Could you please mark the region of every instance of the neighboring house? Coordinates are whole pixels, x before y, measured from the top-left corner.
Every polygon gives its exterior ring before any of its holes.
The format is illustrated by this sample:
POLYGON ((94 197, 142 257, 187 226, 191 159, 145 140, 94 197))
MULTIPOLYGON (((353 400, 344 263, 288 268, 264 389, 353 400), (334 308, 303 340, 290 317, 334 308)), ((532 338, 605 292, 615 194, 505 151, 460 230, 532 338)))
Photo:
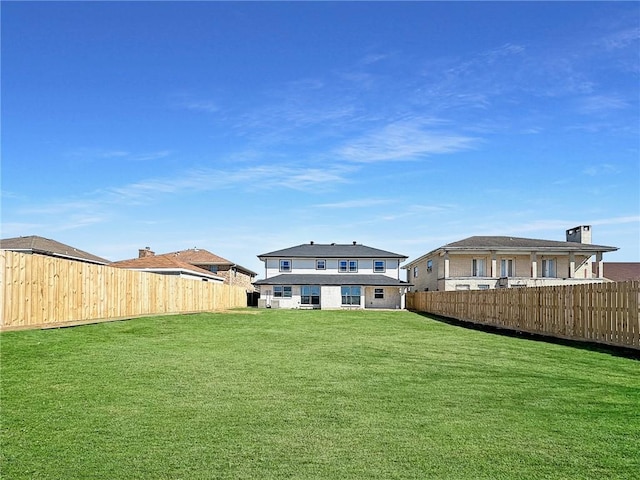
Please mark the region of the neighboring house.
POLYGON ((29 254, 36 254, 61 258, 70 260, 102 265, 106 265, 112 263, 108 260, 68 245, 49 239, 38 236, 25 236, 0 240, 0 250, 7 250, 29 254))
POLYGON ((602 253, 616 251, 616 247, 591 244, 591 227, 586 225, 566 230, 566 242, 502 236, 475 236, 444 245, 410 262, 404 268, 408 271, 407 280, 414 285, 413 291, 488 289, 511 287, 544 286, 604 282, 602 253), (591 259, 595 255, 595 264, 591 259))
POLYGON ((353 308, 382 308, 399 309, 404 308, 404 299, 409 283, 400 280, 400 264, 409 257, 355 243, 349 244, 317 244, 313 242, 258 255, 259 259, 265 263, 265 278, 254 283, 261 291, 260 305, 275 308, 315 308, 330 309, 353 308))
POLYGON ((158 257, 171 257, 183 262, 200 268, 223 278, 225 282, 230 285, 239 286, 250 292, 254 291, 253 281, 257 274, 251 270, 212 253, 204 249, 196 248, 156 255, 148 247, 139 251, 139 258, 153 256, 158 257))
MULTIPOLYGON (((635 281, 640 281, 640 262, 603 262, 603 277, 610 281, 619 282, 637 280, 635 281)), ((594 274, 596 273, 594 264, 594 274)))
POLYGON ((195 280, 216 282, 221 284, 224 283, 224 279, 208 271, 179 260, 176 258, 165 256, 148 256, 145 257, 115 262, 111 263, 110 266, 118 268, 128 269, 166 275, 172 275, 195 280))

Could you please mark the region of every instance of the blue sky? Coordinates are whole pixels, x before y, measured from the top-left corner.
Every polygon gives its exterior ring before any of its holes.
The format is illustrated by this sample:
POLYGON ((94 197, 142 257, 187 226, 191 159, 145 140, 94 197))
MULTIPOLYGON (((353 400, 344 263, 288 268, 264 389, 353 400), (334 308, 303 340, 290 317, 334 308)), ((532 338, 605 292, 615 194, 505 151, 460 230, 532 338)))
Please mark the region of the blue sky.
POLYGON ((593 243, 619 247, 620 251, 605 255, 605 261, 640 261, 640 58, 640 4, 634 2, 49 2, 2 2, 2 238, 40 234, 113 260, 132 258, 145 246, 161 253, 199 246, 260 273, 264 270, 256 255, 314 240, 318 243, 362 243, 415 258, 439 246, 474 235, 507 235, 563 241, 565 229, 584 224, 593 225, 593 243))

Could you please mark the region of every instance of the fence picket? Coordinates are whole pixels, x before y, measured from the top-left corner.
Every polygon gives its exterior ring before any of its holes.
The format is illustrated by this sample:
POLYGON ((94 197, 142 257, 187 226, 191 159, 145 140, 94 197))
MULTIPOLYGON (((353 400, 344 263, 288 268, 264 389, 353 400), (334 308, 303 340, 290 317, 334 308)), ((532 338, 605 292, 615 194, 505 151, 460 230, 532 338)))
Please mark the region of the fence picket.
POLYGON ((246 306, 246 292, 244 288, 165 275, 121 269, 108 266, 96 265, 39 255, 32 255, 8 251, 0 251, 0 326, 1 330, 32 327, 52 326, 73 322, 104 321, 141 315, 209 311, 246 306))
POLYGON ((407 308, 466 321, 484 324, 521 331, 577 340, 590 341, 613 345, 640 348, 640 281, 629 282, 507 289, 479 291, 427 292, 410 292, 407 296, 407 308))

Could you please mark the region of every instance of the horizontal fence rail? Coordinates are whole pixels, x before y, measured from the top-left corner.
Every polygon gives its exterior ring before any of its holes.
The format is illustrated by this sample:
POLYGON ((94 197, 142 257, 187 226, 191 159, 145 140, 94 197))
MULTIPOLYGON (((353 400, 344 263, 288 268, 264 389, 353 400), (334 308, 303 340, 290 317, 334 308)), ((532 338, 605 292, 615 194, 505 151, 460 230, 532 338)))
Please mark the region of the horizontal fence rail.
POLYGON ((510 288, 490 290, 433 292, 412 292, 407 295, 407 309, 479 324, 560 338, 599 343, 640 349, 640 322, 639 317, 640 295, 640 281, 545 287, 510 288))
POLYGON ((246 290, 241 287, 153 273, 136 271, 39 255, 32 255, 9 251, 0 251, 0 329, 5 330, 34 327, 42 327, 94 321, 106 321, 121 318, 149 315, 221 310, 246 306, 246 290))

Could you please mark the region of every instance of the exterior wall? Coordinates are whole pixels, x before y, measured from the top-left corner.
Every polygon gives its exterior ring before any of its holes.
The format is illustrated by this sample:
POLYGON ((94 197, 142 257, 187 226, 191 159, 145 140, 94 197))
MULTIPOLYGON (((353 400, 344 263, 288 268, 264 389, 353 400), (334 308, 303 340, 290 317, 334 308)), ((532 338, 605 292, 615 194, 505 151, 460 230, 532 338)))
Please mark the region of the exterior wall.
POLYGON ((591 257, 586 255, 575 255, 574 262, 575 273, 570 278, 570 256, 565 253, 561 254, 539 254, 535 255, 536 267, 536 278, 532 277, 533 267, 532 257, 530 253, 513 255, 502 253, 495 254, 495 271, 492 277, 491 272, 493 257, 491 253, 481 252, 477 254, 465 254, 449 253, 449 276, 445 279, 445 257, 436 254, 411 264, 407 268, 407 278, 409 282, 414 284, 410 291, 445 291, 468 288, 472 290, 522 286, 553 286, 569 284, 598 283, 603 281, 592 274, 592 264, 591 257), (510 259, 514 261, 514 275, 506 279, 501 280, 501 259, 510 259), (556 263, 556 277, 543 277, 543 260, 553 259, 556 263), (473 277, 473 259, 485 259, 485 277, 473 277), (431 259, 432 267, 431 272, 427 272, 427 263, 431 259), (414 273, 417 266, 417 277, 414 273))
MULTIPOLYGON (((321 286, 320 291, 320 309, 340 309, 344 308, 357 309, 364 308, 369 305, 365 301, 367 288, 363 288, 360 305, 346 306, 342 305, 341 286, 321 286)), ((309 308, 301 305, 301 286, 297 285, 292 285, 292 298, 273 297, 273 286, 266 286, 262 287, 262 294, 261 298, 265 300, 266 305, 270 305, 274 308, 288 309, 309 308)), ((385 304, 393 300, 395 306, 396 299, 388 298, 387 292, 385 291, 385 300, 376 300, 380 302, 371 308, 397 308, 394 306, 385 306, 385 304)), ((398 288, 390 288, 385 290, 394 290, 398 292, 398 288)), ((373 288, 371 288, 371 298, 374 295, 373 288)), ((398 305, 400 300, 397 300, 398 305)))
MULTIPOLYGON (((249 275, 240 271, 232 270, 230 266, 226 265, 223 265, 218 267, 216 274, 224 279, 226 284, 243 287, 247 291, 252 292, 256 289, 252 284, 252 277, 249 275)), ((194 265, 205 270, 210 270, 210 265, 194 265)))
POLYGON ((444 275, 444 270, 443 261, 440 256, 434 255, 423 260, 407 269, 407 279, 409 283, 413 283, 415 285, 411 289, 411 291, 434 291, 438 289, 438 278, 444 275), (430 259, 432 262, 432 267, 430 272, 427 267, 427 263, 430 259), (415 273, 414 267, 417 267, 417 277, 415 273))
MULTIPOLYGON (((224 282, 218 280, 199 276, 194 274, 195 275, 192 275, 187 273, 181 272, 176 275, 182 278, 200 281, 205 281, 213 283, 222 283, 224 282)), ((153 273, 158 273, 162 274, 162 272, 155 272, 153 273)), ((168 275, 172 275, 171 273, 168 275)))
POLYGON ((364 292, 364 308, 371 308, 398 309, 405 307, 402 304, 402 297, 397 287, 365 287, 364 292), (375 299, 375 288, 383 288, 384 299, 375 299))
POLYGON ((558 286, 574 284, 578 285, 594 283, 603 283, 603 279, 586 279, 546 278, 534 278, 512 277, 505 281, 500 281, 500 279, 480 279, 476 277, 458 277, 460 278, 440 279, 438 282, 438 291, 468 290, 478 290, 487 285, 489 289, 521 287, 531 287, 558 286))
POLYGON ((341 301, 342 303, 341 290, 340 286, 321 286, 321 298, 320 300, 322 309, 342 309, 341 301))
POLYGON ((338 260, 358 260, 358 271, 352 273, 363 274, 379 274, 394 278, 399 278, 400 269, 398 259, 375 259, 385 261, 385 272, 374 272, 374 259, 369 258, 317 258, 320 260, 325 260, 327 267, 323 270, 316 270, 316 259, 300 258, 283 258, 268 258, 266 261, 266 274, 265 278, 270 278, 284 273, 307 274, 334 274, 339 273, 347 275, 351 272, 338 272, 338 260), (279 267, 280 265, 280 260, 291 260, 292 267, 290 272, 281 272, 279 267))

